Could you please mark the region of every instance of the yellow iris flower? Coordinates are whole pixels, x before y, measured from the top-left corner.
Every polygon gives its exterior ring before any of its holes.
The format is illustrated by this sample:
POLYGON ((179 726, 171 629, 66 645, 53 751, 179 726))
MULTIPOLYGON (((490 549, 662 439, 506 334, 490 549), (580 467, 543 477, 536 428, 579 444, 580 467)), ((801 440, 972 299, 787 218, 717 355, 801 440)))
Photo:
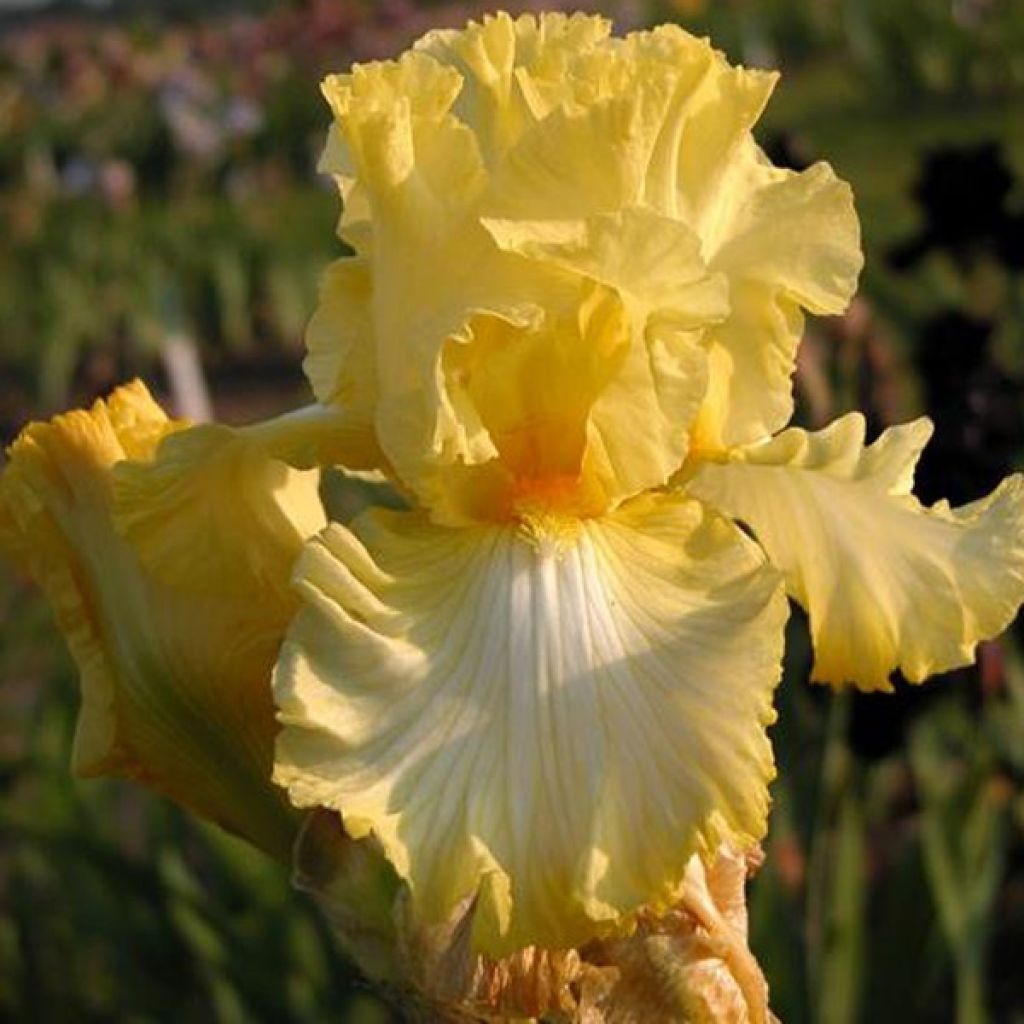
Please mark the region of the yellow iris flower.
POLYGON ((645 904, 671 902, 692 852, 749 846, 764 835, 773 765, 768 738, 789 593, 810 611, 819 679, 879 689, 898 668, 913 680, 969 660, 978 641, 1002 631, 1024 596, 1024 513, 1019 480, 967 510, 923 509, 909 495, 913 464, 928 431, 920 424, 894 429, 865 449, 862 419, 848 416, 823 433, 782 432, 792 412, 791 376, 804 312, 840 313, 854 290, 862 259, 851 191, 822 163, 800 174, 772 166, 750 135, 777 76, 733 67, 707 43, 671 26, 615 40, 601 17, 494 17, 460 31, 431 32, 397 61, 360 66, 323 84, 335 118, 321 166, 335 176, 345 201, 339 232, 355 252, 329 269, 309 335, 308 373, 320 402, 340 406, 376 448, 376 463, 408 492, 416 510, 368 513, 349 529, 332 524, 304 550, 294 577, 304 603, 287 636, 273 682, 281 724, 274 775, 298 805, 336 808, 352 835, 376 835, 410 891, 422 921, 442 921, 472 898, 476 948, 497 956, 524 946, 575 947, 645 904), (763 550, 731 521, 751 526, 763 550))
MULTIPOLYGON (((308 335, 307 372, 319 404, 237 432, 215 426, 182 431, 115 422, 124 403, 148 402, 136 388, 91 411, 27 430, 0 485, 0 525, 51 595, 83 669, 82 766, 136 772, 242 832, 248 827, 212 764, 196 757, 197 778, 172 773, 153 723, 212 720, 235 766, 251 722, 238 700, 264 700, 271 661, 278 726, 272 773, 295 807, 339 812, 349 838, 373 837, 408 890, 409 919, 425 930, 459 920, 474 952, 494 957, 606 941, 679 902, 701 854, 750 849, 764 835, 774 766, 768 738, 790 595, 810 612, 818 679, 879 690, 898 669, 912 681, 971 660, 976 643, 1003 630, 1024 598, 1024 501, 1018 477, 966 509, 924 508, 909 493, 928 422, 893 428, 869 447, 856 414, 817 434, 791 428, 791 376, 805 312, 841 313, 854 290, 862 259, 851 192, 824 163, 798 173, 773 167, 750 134, 777 76, 730 66, 708 43, 670 26, 616 40, 602 17, 494 17, 460 31, 431 32, 398 60, 360 66, 323 84, 334 117, 321 167, 335 177, 345 202, 338 232, 355 253, 329 267, 308 335), (409 499, 409 510, 370 509, 348 526, 325 522, 315 491, 317 465, 379 472, 409 499), (73 439, 86 425, 105 431, 103 445, 73 439), (90 504, 74 500, 79 472, 88 478, 90 504), (167 594, 199 622, 176 621, 167 594)), ((271 775, 265 723, 246 763, 271 775)))
POLYGON ((235 472, 232 515, 246 522, 246 531, 207 532, 229 521, 224 502, 223 461, 209 460, 210 444, 222 428, 193 429, 169 419, 138 382, 119 388, 107 401, 27 427, 9 451, 9 464, 0 478, 0 545, 29 570, 49 597, 81 673, 82 705, 73 748, 73 769, 79 776, 116 775, 140 781, 245 838, 278 859, 288 862, 297 827, 296 814, 269 781, 276 729, 269 680, 281 638, 298 602, 287 586, 289 568, 304 540, 325 524, 317 492, 318 473, 297 471, 236 439, 250 481, 235 472), (120 507, 134 487, 134 475, 149 465, 159 447, 165 473, 176 458, 205 460, 208 476, 197 478, 207 509, 182 498, 182 516, 170 501, 155 534, 170 555, 162 565, 131 539, 135 524, 121 522, 120 507))

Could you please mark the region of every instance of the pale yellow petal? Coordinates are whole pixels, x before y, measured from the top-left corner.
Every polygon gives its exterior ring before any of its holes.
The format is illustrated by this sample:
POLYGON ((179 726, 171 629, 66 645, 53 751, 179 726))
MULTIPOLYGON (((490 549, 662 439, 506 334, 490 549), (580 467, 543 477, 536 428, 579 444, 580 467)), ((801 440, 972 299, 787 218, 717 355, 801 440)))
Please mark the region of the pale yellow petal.
POLYGON ((613 502, 662 484, 679 468, 687 454, 689 431, 704 398, 708 382, 707 357, 701 341, 704 330, 728 315, 726 279, 709 273, 700 255, 700 239, 684 225, 641 206, 610 214, 597 214, 582 220, 540 222, 484 220, 499 245, 535 260, 543 260, 616 291, 631 337, 616 355, 616 365, 588 402, 586 462, 588 471, 601 481, 602 490, 613 502))
POLYGON ((415 48, 456 69, 463 77, 463 87, 453 108, 458 117, 475 130, 487 162, 492 165, 540 115, 538 97, 543 97, 550 106, 568 83, 565 69, 575 55, 589 50, 608 37, 611 26, 607 19, 581 14, 544 13, 536 17, 525 15, 515 19, 503 12, 485 16, 480 23, 470 22, 464 30, 434 30, 418 41, 415 48))
POLYGON ((362 434, 363 438, 344 461, 352 468, 373 468, 381 459, 375 433, 374 414, 378 393, 375 349, 371 307, 373 285, 366 260, 355 258, 335 261, 325 271, 320 284, 320 302, 309 323, 306 333, 307 354, 303 367, 317 401, 322 404, 338 406, 344 414, 347 430, 353 435, 362 434))
POLYGON ((493 172, 484 205, 488 217, 541 222, 610 212, 641 203, 703 232, 705 221, 713 220, 735 151, 748 136, 774 85, 774 74, 731 67, 706 41, 665 25, 651 33, 636 33, 623 40, 597 41, 560 62, 554 84, 531 89, 537 114, 493 172))
POLYGON ((808 610, 815 649, 814 678, 836 684, 851 682, 866 690, 891 688, 890 675, 898 669, 912 682, 972 662, 977 643, 998 635, 1012 620, 1024 597, 1024 478, 1012 477, 985 499, 953 511, 944 503, 926 509, 911 494, 913 467, 932 430, 927 420, 889 429, 871 447, 864 447, 864 417, 852 413, 817 434, 791 428, 766 444, 734 451, 731 461, 701 466, 687 490, 751 526, 773 562, 786 573, 789 592, 808 610))
POLYGON ((558 107, 526 134, 491 175, 483 207, 485 217, 498 221, 520 221, 539 226, 546 222, 579 219, 639 204, 642 200, 650 150, 669 100, 664 92, 637 91, 583 109, 558 107))
POLYGON ((638 206, 576 220, 535 222, 484 218, 485 226, 501 247, 536 260, 544 260, 620 291, 641 323, 656 313, 663 322, 690 329, 701 328, 725 319, 728 313, 728 283, 722 275, 710 274, 701 255, 701 239, 685 224, 662 215, 646 207, 638 206))
POLYGON ((49 423, 34 423, 25 429, 8 451, 8 463, 0 479, 0 521, 5 551, 30 572, 46 593, 80 671, 82 703, 73 749, 73 767, 78 774, 90 774, 124 759, 118 739, 114 702, 114 689, 94 612, 77 579, 77 562, 85 553, 75 552, 76 532, 89 530, 95 522, 105 536, 109 501, 107 494, 109 467, 130 449, 135 457, 146 457, 166 435, 185 425, 170 421, 137 380, 115 391, 107 403, 97 402, 91 410, 70 412, 49 423))
MULTIPOLYGON (((576 100, 563 102, 525 131, 492 175, 482 202, 485 222, 503 247, 556 260, 593 230, 594 218, 620 216, 632 208, 647 209, 699 240, 700 255, 725 284, 732 313, 712 335, 710 391, 697 429, 699 446, 711 448, 757 440, 783 426, 792 412, 791 383, 795 353, 803 328, 802 307, 818 313, 840 312, 852 294, 860 267, 859 233, 849 188, 821 164, 800 175, 771 166, 749 134, 774 85, 775 75, 732 67, 705 43, 676 28, 665 27, 577 57, 563 74, 591 84, 591 96, 577 88, 576 100)), ((635 246, 608 233, 619 245, 619 263, 624 265, 635 246)), ((685 317, 691 294, 671 301, 671 308, 685 317)))
MULTIPOLYGON (((113 513, 112 473, 125 458, 150 459, 161 440, 178 438, 183 425, 170 422, 139 383, 116 390, 108 401, 29 426, 10 449, 10 460, 0 480, 0 518, 7 543, 47 594, 81 673, 82 707, 75 738, 72 766, 78 775, 116 774, 139 780, 246 838, 273 855, 286 860, 294 832, 292 812, 269 780, 274 724, 268 677, 292 606, 275 619, 258 597, 261 581, 232 582, 241 599, 225 600, 223 594, 170 588, 146 572, 131 545, 116 530, 113 513)), ((237 507, 234 546, 262 544, 262 524, 247 522, 244 510, 237 507)), ((187 562, 193 553, 179 534, 178 556, 187 562)), ((172 531, 177 525, 170 517, 165 524, 172 531)))
POLYGON ((705 452, 760 439, 783 425, 792 409, 790 380, 805 309, 828 313, 841 309, 853 287, 860 260, 850 193, 823 165, 801 175, 771 167, 750 134, 778 76, 733 66, 707 42, 671 26, 614 39, 602 18, 496 15, 458 31, 433 32, 397 61, 366 65, 327 80, 324 90, 336 118, 322 163, 340 182, 346 203, 342 232, 360 257, 333 270, 309 334, 308 371, 319 399, 345 406, 380 447, 380 461, 443 523, 502 519, 522 488, 548 502, 592 514, 667 480, 694 447, 705 452), (616 294, 629 343, 602 346, 600 360, 587 355, 556 416, 552 396, 595 304, 595 285, 616 294), (517 383, 528 365, 537 389, 482 406, 478 397, 510 366, 517 383), (523 447, 551 455, 523 468, 523 447))
POLYGON ((626 38, 623 49, 639 69, 640 83, 662 76, 675 82, 671 100, 651 151, 644 187, 644 200, 660 212, 688 223, 704 240, 708 255, 715 250, 715 233, 721 222, 723 210, 732 209, 742 155, 753 148, 751 132, 769 100, 779 78, 778 73, 730 65, 724 55, 712 47, 706 39, 695 38, 677 26, 663 25, 648 33, 635 33, 626 38))
POLYGON ((711 328, 707 349, 708 369, 708 388, 694 425, 691 440, 691 449, 711 453, 767 437, 789 422, 794 410, 792 384, 796 354, 804 329, 804 316, 798 304, 762 282, 732 282, 729 295, 730 313, 724 324, 711 328))
POLYGON ((688 451, 688 431, 697 414, 707 386, 708 366, 706 353, 688 331, 652 326, 634 338, 607 386, 593 404, 587 426, 587 468, 602 484, 602 491, 615 502, 665 483, 682 463, 688 451))
POLYGON ((150 572, 164 582, 188 590, 246 599, 259 586, 262 598, 253 609, 261 608, 276 622, 294 605, 289 581, 291 569, 304 541, 327 524, 319 494, 320 466, 334 464, 361 467, 365 461, 379 462, 382 457, 369 458, 373 447, 343 409, 316 405, 238 429, 212 423, 183 430, 159 445, 148 459, 121 461, 112 469, 115 523, 150 572))
POLYGON ((296 804, 336 808, 351 835, 375 834, 412 891, 414 913, 421 923, 444 923, 463 899, 475 896, 474 946, 498 954, 531 943, 549 947, 571 947, 644 904, 671 894, 694 848, 713 847, 724 837, 747 846, 764 832, 772 758, 764 727, 771 722, 786 608, 778 580, 749 539, 696 502, 663 495, 635 500, 606 519, 578 523, 575 531, 529 537, 511 526, 438 528, 416 513, 373 513, 355 522, 356 535, 333 525, 308 547, 295 575, 305 603, 289 633, 274 680, 281 724, 275 775, 296 804))
POLYGON ((813 313, 830 314, 842 312, 854 290, 863 259, 860 250, 860 234, 850 186, 836 177, 829 165, 819 162, 800 174, 771 168, 760 188, 751 191, 738 206, 729 224, 729 230, 711 257, 712 266, 733 278, 757 281, 777 286, 783 293, 813 313))
POLYGON ((372 414, 372 425, 383 456, 401 480, 423 497, 435 491, 437 469, 462 463, 474 464, 492 458, 496 448, 472 412, 452 394, 442 366, 444 349, 467 334, 472 317, 486 314, 517 326, 536 322, 551 288, 546 277, 517 256, 502 254, 472 213, 485 177, 475 138, 448 110, 459 88, 459 75, 419 51, 394 62, 357 67, 351 75, 328 78, 325 89, 339 122, 338 169, 352 168, 373 227, 362 262, 341 261, 329 277, 310 330, 307 368, 319 398, 337 402, 345 391, 350 407, 372 414))
POLYGON ((328 76, 322 89, 337 119, 338 130, 322 168, 345 178, 352 176, 361 186, 373 220, 372 241, 376 243, 381 232, 401 231, 424 239, 439 228, 447 229, 471 204, 484 181, 481 159, 474 134, 448 112, 462 84, 459 75, 423 53, 408 53, 398 60, 355 66, 350 74, 328 76))
POLYGON ((791 379, 804 326, 803 309, 822 314, 842 313, 855 290, 862 263, 859 228, 851 190, 823 163, 798 174, 772 167, 751 141, 735 158, 719 205, 704 229, 705 253, 709 267, 729 280, 730 317, 711 332, 712 385, 697 428, 698 446, 713 449, 755 442, 778 431, 789 421, 793 410, 791 379))

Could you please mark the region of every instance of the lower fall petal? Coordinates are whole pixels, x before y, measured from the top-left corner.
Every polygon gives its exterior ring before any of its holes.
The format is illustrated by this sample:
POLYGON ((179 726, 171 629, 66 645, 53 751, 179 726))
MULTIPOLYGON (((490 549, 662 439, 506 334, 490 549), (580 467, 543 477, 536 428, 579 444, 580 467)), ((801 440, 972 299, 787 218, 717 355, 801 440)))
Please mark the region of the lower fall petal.
POLYGON ((866 448, 864 417, 851 413, 821 432, 788 429, 768 443, 734 451, 729 462, 703 464, 686 490, 749 524, 774 563, 785 573, 790 594, 808 611, 815 650, 814 679, 835 684, 852 682, 864 690, 891 690, 890 675, 898 669, 912 682, 972 662, 977 643, 998 635, 1011 622, 1024 598, 1024 477, 1011 477, 985 499, 953 511, 945 502, 926 509, 911 494, 914 465, 932 430, 927 419, 890 429, 866 448))
POLYGON ((180 432, 162 442, 149 460, 122 460, 113 469, 113 512, 119 532, 126 537, 149 572, 167 584, 190 592, 211 594, 234 600, 250 600, 258 589, 260 606, 276 621, 286 621, 295 603, 289 584, 290 571, 305 539, 322 529, 326 521, 318 490, 320 475, 319 469, 296 469, 285 460, 296 455, 289 449, 277 457, 282 445, 266 423, 254 428, 233 429, 219 424, 205 424, 180 432))
POLYGON ((750 846, 764 831, 773 763, 765 728, 773 720, 772 693, 778 678, 786 607, 780 582, 752 543, 725 520, 685 497, 638 498, 604 519, 563 524, 563 533, 527 535, 513 525, 443 528, 414 513, 373 512, 356 521, 354 533, 333 525, 308 546, 295 571, 304 603, 283 646, 274 682, 282 730, 277 743, 275 777, 297 805, 335 808, 353 837, 374 834, 410 888, 413 915, 420 923, 444 923, 462 900, 475 900, 473 948, 496 956, 529 945, 566 949, 602 931, 642 905, 672 896, 693 850, 714 848, 723 840, 750 846))
MULTIPOLYGON (((29 570, 47 596, 81 673, 82 707, 75 738, 72 767, 79 776, 116 775, 138 780, 285 861, 295 832, 294 814, 270 781, 271 751, 275 729, 269 686, 270 671, 293 604, 273 615, 250 594, 228 601, 223 593, 178 590, 147 571, 132 544, 118 532, 114 517, 113 472, 126 459, 149 460, 162 440, 185 425, 170 422, 139 382, 118 389, 107 401, 29 426, 11 448, 9 463, 0 479, 0 520, 4 546, 29 570)), ((240 516, 235 543, 260 543, 258 524, 253 537, 240 516)), ((187 562, 188 548, 178 552, 187 562)))

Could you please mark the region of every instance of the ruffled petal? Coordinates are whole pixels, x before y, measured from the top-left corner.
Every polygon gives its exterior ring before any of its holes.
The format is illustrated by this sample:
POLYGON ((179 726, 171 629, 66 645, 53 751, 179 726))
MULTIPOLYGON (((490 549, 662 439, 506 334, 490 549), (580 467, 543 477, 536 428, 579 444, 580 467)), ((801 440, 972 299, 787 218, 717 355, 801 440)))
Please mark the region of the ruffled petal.
POLYGON ((536 116, 493 172, 484 203, 486 216, 537 222, 590 216, 642 204, 693 227, 702 237, 722 203, 735 151, 744 142, 767 101, 777 78, 776 74, 733 67, 707 43, 674 26, 581 48, 559 64, 553 85, 530 89, 536 116))
POLYGON ((475 899, 474 947, 494 955, 531 944, 566 949, 642 905, 671 896, 694 849, 713 849, 724 838, 746 847, 764 832, 772 758, 764 727, 771 722, 786 610, 780 582, 742 533, 692 500, 664 496, 636 499, 606 519, 562 524, 562 531, 528 536, 511 526, 445 529, 414 513, 372 513, 356 522, 357 535, 332 525, 305 552, 294 577, 305 602, 291 629, 274 678, 281 730, 274 774, 298 806, 319 805, 339 810, 351 836, 376 835, 411 890, 415 916, 425 924, 446 922, 462 899, 475 899))
POLYGON ((592 215, 584 219, 536 223, 485 218, 484 225, 502 248, 538 260, 546 260, 572 273, 579 274, 617 290, 629 302, 638 321, 658 313, 660 320, 685 328, 698 329, 726 318, 728 311, 728 284, 723 276, 710 274, 702 258, 700 238, 682 222, 665 217, 646 207, 630 207, 614 213, 592 215))
POLYGON ((359 253, 333 270, 309 335, 308 371, 319 399, 349 407, 379 445, 383 460, 440 524, 500 519, 519 502, 523 476, 530 494, 557 495, 558 513, 599 514, 642 490, 663 484, 693 447, 709 452, 760 439, 783 425, 792 409, 791 378, 804 309, 830 313, 842 308, 854 285, 860 258, 850 192, 822 165, 800 175, 772 167, 750 135, 777 79, 770 73, 734 67, 707 43, 672 25, 615 40, 604 18, 498 15, 458 31, 432 32, 398 61, 363 66, 327 80, 324 90, 336 118, 322 163, 340 182, 346 203, 341 232, 359 253), (528 387, 506 404, 529 414, 524 424, 476 398, 506 367, 531 366, 540 391, 551 392, 594 307, 612 309, 596 287, 610 290, 621 305, 628 343, 605 346, 580 369, 581 386, 566 394, 561 416, 550 416, 551 398, 528 387), (511 436, 552 455, 539 480, 507 453, 511 436))
POLYGON ((815 650, 814 679, 835 684, 850 682, 865 690, 891 690, 890 674, 898 669, 912 682, 972 662, 977 643, 998 635, 1012 620, 1024 597, 1024 477, 1011 477, 985 499, 954 510, 945 501, 926 509, 911 494, 913 468, 933 429, 926 419, 887 430, 872 446, 864 447, 865 425, 862 415, 851 413, 817 434, 791 428, 765 444, 732 452, 730 462, 703 464, 686 490, 750 525, 772 561, 785 573, 790 594, 808 611, 815 650))
POLYGON ((696 429, 695 445, 711 450, 758 441, 784 427, 793 412, 791 376, 804 326, 803 309, 822 314, 842 313, 855 290, 862 263, 859 226, 849 186, 837 178, 827 164, 817 164, 799 174, 774 168, 751 142, 734 161, 721 200, 705 230, 705 253, 709 267, 730 281, 730 316, 710 333, 711 386, 696 429))
POLYGON ((542 320, 541 307, 547 305, 555 316, 572 291, 518 257, 502 253, 473 214, 486 177, 474 134, 449 112, 460 87, 459 75, 424 53, 413 52, 396 61, 356 67, 351 75, 330 76, 324 88, 338 122, 332 167, 341 175, 349 167, 354 176, 344 188, 358 189, 367 214, 366 243, 351 237, 364 261, 340 261, 331 272, 309 336, 310 356, 306 366, 318 396, 337 404, 343 391, 372 415, 372 425, 383 455, 400 479, 423 498, 438 491, 437 472, 451 465, 480 463, 494 457, 495 447, 469 410, 456 403, 443 367, 444 352, 468 336, 472 318, 485 315, 519 328, 542 320))
POLYGON ((314 461, 319 449, 332 441, 319 435, 331 431, 335 419, 327 410, 322 417, 313 415, 285 417, 250 428, 231 428, 220 425, 200 425, 167 438, 147 461, 122 461, 113 468, 114 515, 118 530, 131 544, 148 571, 167 584, 187 590, 245 600, 258 587, 262 598, 257 604, 276 622, 294 606, 289 581, 292 566, 305 540, 327 524, 319 493, 320 470, 293 468, 314 461))
POLYGON ((303 367, 317 401, 340 411, 340 420, 333 429, 345 438, 343 450, 337 452, 335 460, 352 469, 378 469, 385 461, 377 439, 374 418, 378 395, 376 357, 371 305, 372 293, 371 277, 365 259, 337 260, 327 268, 320 282, 320 302, 309 322, 306 332, 307 353, 303 367))
MULTIPOLYGON (((115 528, 112 471, 126 459, 151 459, 161 442, 189 438, 183 424, 170 422, 138 382, 119 389, 105 402, 28 427, 11 448, 9 464, 0 478, 0 522, 4 522, 5 544, 29 570, 49 598, 81 673, 82 705, 73 750, 73 769, 78 775, 114 774, 136 779, 244 837, 279 858, 287 859, 294 832, 293 814, 269 777, 274 725, 269 675, 294 602, 254 600, 262 579, 232 580, 233 601, 224 592, 170 587, 145 570, 134 548, 115 528)), ((235 533, 222 538, 235 552, 220 559, 240 573, 247 563, 238 550, 277 542, 265 535, 265 522, 250 520, 225 481, 220 503, 235 510, 235 533)), ((181 574, 206 568, 195 559, 196 519, 179 523, 167 516, 163 526, 176 535, 181 574)), ((293 539, 296 550, 303 540, 300 530, 293 539)))
POLYGON ((515 19, 503 12, 485 16, 480 23, 470 21, 464 30, 434 30, 418 41, 415 48, 458 70, 463 79, 463 87, 453 108, 457 116, 476 131, 486 162, 493 165, 542 113, 542 104, 550 106, 563 96, 571 80, 564 72, 576 54, 590 50, 608 37, 612 24, 605 18, 580 14, 545 13, 535 17, 526 15, 515 19))
POLYGON ((501 248, 559 267, 616 291, 633 338, 616 356, 616 366, 587 406, 588 462, 610 501, 617 501, 664 483, 684 461, 688 450, 689 433, 708 386, 707 357, 701 342, 703 331, 728 315, 728 288, 724 277, 709 274, 700 253, 700 239, 685 225, 642 206, 610 214, 596 214, 583 220, 536 222, 485 219, 484 223, 501 248))

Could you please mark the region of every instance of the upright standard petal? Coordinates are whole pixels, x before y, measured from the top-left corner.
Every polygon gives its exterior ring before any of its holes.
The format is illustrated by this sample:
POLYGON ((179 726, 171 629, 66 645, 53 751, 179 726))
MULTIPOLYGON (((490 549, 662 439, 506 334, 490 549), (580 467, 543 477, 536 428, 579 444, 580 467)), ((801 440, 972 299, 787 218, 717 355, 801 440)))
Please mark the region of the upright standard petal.
POLYGON ((337 177, 346 201, 341 231, 359 255, 333 268, 310 331, 307 369, 320 400, 345 404, 380 446, 383 461, 441 524, 501 519, 524 491, 558 496, 559 511, 598 514, 668 479, 693 447, 709 452, 756 440, 782 427, 792 410, 791 377, 805 310, 836 313, 850 296, 860 264, 857 227, 849 191, 823 164, 799 175, 771 166, 750 135, 778 76, 733 66, 707 42, 671 25, 616 40, 602 17, 496 15, 457 31, 431 32, 399 60, 361 66, 327 80, 323 89, 336 116, 322 166, 337 177), (555 402, 514 380, 500 409, 477 399, 508 366, 530 369, 548 394, 563 377, 564 355, 593 322, 595 287, 610 290, 621 305, 619 342, 593 346, 581 383, 555 402), (506 455, 513 435, 517 456, 525 446, 556 453, 539 478, 506 455), (526 412, 525 423, 508 420, 515 410, 526 412))
POLYGON ((693 850, 714 850, 722 839, 747 847, 764 832, 772 758, 764 727, 772 721, 786 609, 780 582, 751 541, 696 501, 663 495, 636 499, 605 519, 555 524, 529 535, 513 526, 439 527, 415 513, 372 513, 356 522, 355 534, 333 525, 308 546, 295 574, 305 604, 293 623, 274 677, 281 729, 274 775, 298 806, 325 806, 339 811, 351 836, 375 835, 410 888, 415 917, 425 924, 445 922, 464 899, 475 900, 474 948, 496 955, 532 944, 566 949, 600 932, 642 905, 671 897, 693 850))
POLYGON ((612 25, 607 19, 578 13, 568 16, 557 12, 513 18, 503 11, 468 24, 465 30, 434 30, 416 43, 416 49, 458 70, 464 85, 454 106, 455 114, 476 131, 487 165, 495 164, 530 124, 571 91, 571 77, 564 72, 576 53, 589 51, 608 37, 612 25))
POLYGON ((708 267, 729 280, 730 317, 711 331, 709 353, 711 385, 695 431, 694 445, 711 450, 756 442, 782 428, 793 414, 792 383, 796 353, 804 328, 804 309, 817 314, 841 314, 853 295, 862 263, 859 228, 850 187, 835 176, 828 164, 817 164, 799 174, 773 167, 749 138, 734 157, 722 186, 721 195, 703 234, 708 267))
POLYGON ((926 419, 887 430, 872 446, 864 447, 865 425, 861 414, 850 414, 817 434, 791 428, 767 443, 731 452, 727 461, 702 465, 686 490, 750 525, 772 561, 785 573, 790 594, 808 611, 815 650, 814 679, 835 684, 852 682, 864 690, 891 690, 890 675, 898 669, 912 682, 971 662, 978 642, 997 636, 1012 620, 1024 598, 1024 477, 1011 477, 986 498, 956 510, 944 502, 926 509, 911 494, 914 466, 932 431, 926 419))
MULTIPOLYGON (((245 503, 233 504, 232 479, 202 481, 234 515, 234 532, 220 537, 236 554, 218 552, 219 564, 230 564, 236 575, 228 587, 172 586, 146 569, 136 549, 116 529, 112 473, 125 459, 151 459, 161 441, 189 437, 184 424, 171 423, 138 382, 119 389, 106 401, 27 428, 11 448, 9 464, 0 478, 0 516, 6 541, 47 594, 81 672, 82 708, 75 739, 72 767, 79 776, 120 775, 140 781, 244 837, 278 858, 287 860, 295 829, 294 814, 269 779, 275 725, 269 684, 271 668, 296 599, 253 600, 265 580, 253 574, 239 578, 251 566, 238 550, 278 544, 280 538, 266 535, 267 522, 247 516, 245 503)), ((206 573, 206 566, 195 557, 196 517, 177 520, 170 508, 160 522, 177 562, 177 577, 206 573)), ((300 528, 292 539, 297 552, 304 536, 300 528)))
POLYGON ((305 339, 307 352, 303 367, 317 401, 323 406, 337 410, 337 422, 331 425, 332 443, 338 449, 331 460, 357 470, 381 468, 386 462, 377 439, 375 413, 378 398, 377 359, 371 309, 372 283, 367 261, 359 257, 336 260, 325 270, 320 283, 320 302, 307 327, 305 339))
POLYGON ((589 464, 612 503, 664 483, 682 463, 688 451, 689 434, 708 387, 707 356, 701 340, 705 331, 728 316, 728 286, 723 276, 710 274, 700 255, 700 239, 683 224, 641 206, 610 214, 598 214, 579 221, 550 221, 539 231, 524 222, 485 219, 484 224, 501 247, 579 275, 615 292, 631 337, 622 347, 602 386, 585 408, 589 464))

